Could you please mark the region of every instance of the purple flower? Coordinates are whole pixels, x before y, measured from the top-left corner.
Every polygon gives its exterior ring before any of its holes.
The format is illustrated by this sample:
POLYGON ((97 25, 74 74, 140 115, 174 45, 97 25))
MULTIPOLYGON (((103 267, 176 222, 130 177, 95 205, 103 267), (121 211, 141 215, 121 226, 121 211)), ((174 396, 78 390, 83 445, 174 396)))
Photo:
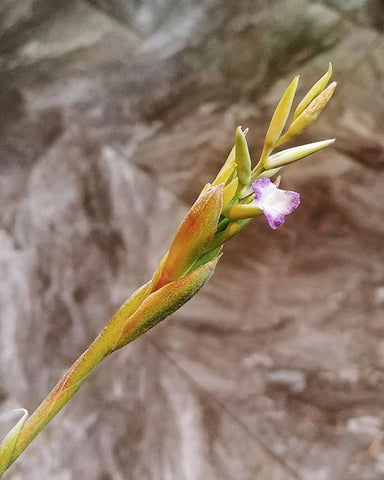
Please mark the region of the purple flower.
POLYGON ((261 178, 256 180, 252 184, 254 195, 254 204, 261 209, 270 227, 273 229, 280 227, 285 221, 285 216, 293 212, 300 205, 300 194, 292 191, 288 191, 280 189, 268 178, 261 178))

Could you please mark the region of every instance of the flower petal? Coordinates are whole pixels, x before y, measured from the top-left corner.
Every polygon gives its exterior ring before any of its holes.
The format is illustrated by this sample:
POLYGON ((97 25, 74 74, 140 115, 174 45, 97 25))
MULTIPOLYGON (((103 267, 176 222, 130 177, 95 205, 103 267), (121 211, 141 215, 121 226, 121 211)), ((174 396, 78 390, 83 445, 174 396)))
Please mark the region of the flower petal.
POLYGON ((277 187, 269 178, 261 178, 254 181, 252 185, 255 197, 254 204, 262 210, 269 225, 273 230, 281 226, 285 220, 285 216, 293 212, 300 205, 300 195, 296 192, 279 189, 277 187))

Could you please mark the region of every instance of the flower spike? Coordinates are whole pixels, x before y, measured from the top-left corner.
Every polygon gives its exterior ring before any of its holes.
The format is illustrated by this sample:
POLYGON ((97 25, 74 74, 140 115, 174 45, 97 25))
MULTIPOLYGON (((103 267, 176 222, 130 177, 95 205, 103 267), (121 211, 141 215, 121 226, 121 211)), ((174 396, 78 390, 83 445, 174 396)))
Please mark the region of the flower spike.
POLYGON ((207 183, 179 226, 169 249, 160 262, 150 280, 134 292, 115 313, 89 347, 74 363, 28 419, 25 410, 21 419, 0 444, 0 477, 41 431, 65 405, 88 378, 98 364, 110 354, 138 337, 174 312, 197 293, 211 277, 220 258, 223 245, 234 236, 241 232, 255 217, 264 215, 271 228, 276 229, 284 223, 285 216, 295 211, 300 202, 300 195, 296 192, 279 189, 279 177, 273 184, 270 179, 286 165, 329 146, 334 140, 326 140, 292 148, 272 154, 275 148, 293 138, 314 122, 332 96, 336 84, 332 83, 326 88, 332 72, 330 65, 328 71, 312 88, 296 108, 293 121, 282 135, 289 116, 299 77, 293 80, 284 93, 274 113, 267 132, 260 160, 252 171, 248 147, 245 139, 248 129, 237 128, 235 143, 226 161, 213 182, 207 183))

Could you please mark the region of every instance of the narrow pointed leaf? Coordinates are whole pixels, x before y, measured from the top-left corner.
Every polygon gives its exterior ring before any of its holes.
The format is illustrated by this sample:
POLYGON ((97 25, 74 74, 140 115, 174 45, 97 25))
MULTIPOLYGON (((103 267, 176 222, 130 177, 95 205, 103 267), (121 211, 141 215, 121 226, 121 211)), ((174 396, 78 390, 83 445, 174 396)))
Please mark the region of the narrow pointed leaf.
POLYGON ((0 445, 0 477, 12 462, 13 455, 21 431, 28 416, 28 411, 24 409, 20 409, 15 411, 15 413, 22 413, 22 417, 10 431, 6 436, 0 445))
POLYGON ((172 282, 167 284, 147 297, 145 300, 121 328, 120 334, 116 343, 115 349, 120 348, 133 340, 163 320, 181 307, 186 302, 191 298, 206 284, 213 274, 219 257, 201 266, 187 275, 172 282))

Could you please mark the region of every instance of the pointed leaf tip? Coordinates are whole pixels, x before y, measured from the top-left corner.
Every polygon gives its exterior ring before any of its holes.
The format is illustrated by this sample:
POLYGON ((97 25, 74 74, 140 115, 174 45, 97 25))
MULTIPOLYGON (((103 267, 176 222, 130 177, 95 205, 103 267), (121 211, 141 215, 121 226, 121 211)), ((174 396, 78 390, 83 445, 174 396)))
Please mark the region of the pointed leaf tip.
POLYGON ((20 419, 16 424, 9 432, 4 439, 0 445, 0 477, 9 466, 12 462, 15 449, 20 434, 26 420, 28 416, 28 411, 25 409, 18 409, 11 412, 17 414, 21 413, 22 415, 20 419))

